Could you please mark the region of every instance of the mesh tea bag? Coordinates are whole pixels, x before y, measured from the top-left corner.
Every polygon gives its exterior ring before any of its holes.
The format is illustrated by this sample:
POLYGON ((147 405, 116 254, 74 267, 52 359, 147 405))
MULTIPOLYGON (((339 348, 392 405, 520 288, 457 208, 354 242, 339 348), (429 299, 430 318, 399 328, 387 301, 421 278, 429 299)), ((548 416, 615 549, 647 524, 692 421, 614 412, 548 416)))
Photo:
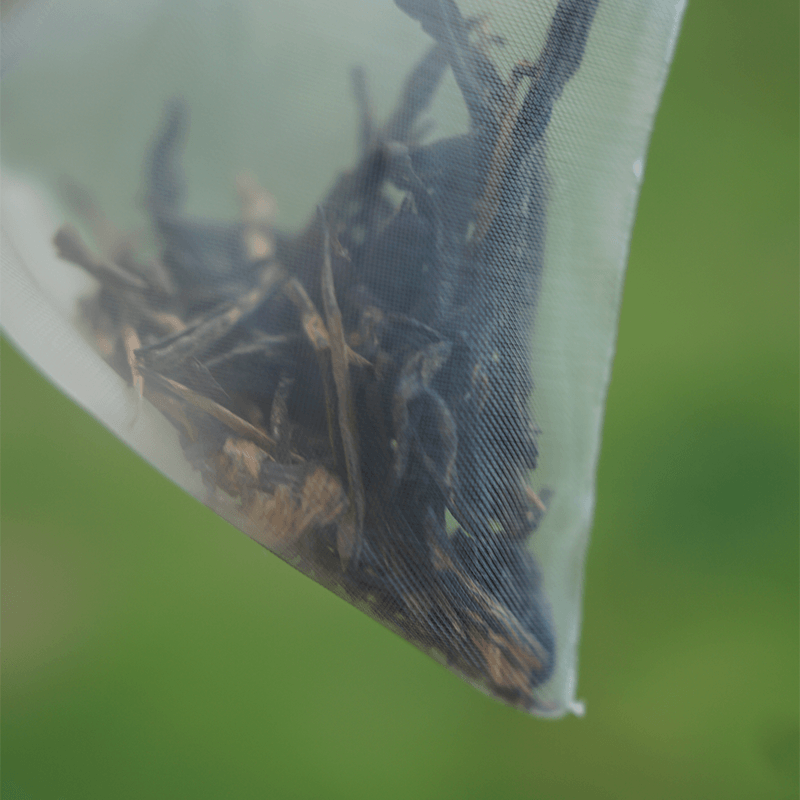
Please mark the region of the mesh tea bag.
POLYGON ((163 472, 259 543, 366 612, 488 694, 528 712, 555 715, 578 709, 575 694, 583 561, 593 509, 594 475, 626 253, 647 140, 683 6, 673 0, 341 0, 337 2, 149 2, 126 5, 81 1, 25 6, 6 23, 4 42, 3 326, 9 336, 54 381, 163 472))

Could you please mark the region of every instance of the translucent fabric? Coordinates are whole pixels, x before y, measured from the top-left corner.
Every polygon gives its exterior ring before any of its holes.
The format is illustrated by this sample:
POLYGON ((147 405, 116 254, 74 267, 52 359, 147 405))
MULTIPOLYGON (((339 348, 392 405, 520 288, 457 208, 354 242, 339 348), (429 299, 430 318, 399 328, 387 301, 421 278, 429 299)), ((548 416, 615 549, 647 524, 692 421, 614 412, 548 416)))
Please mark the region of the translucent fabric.
POLYGON ((659 0, 550 0, 546 2, 422 0, 113 3, 74 0, 24 6, 4 26, 2 321, 6 333, 52 380, 161 471, 263 546, 382 622, 480 689, 520 709, 546 716, 581 710, 575 696, 584 558, 594 507, 594 477, 626 255, 649 134, 684 4, 659 0))

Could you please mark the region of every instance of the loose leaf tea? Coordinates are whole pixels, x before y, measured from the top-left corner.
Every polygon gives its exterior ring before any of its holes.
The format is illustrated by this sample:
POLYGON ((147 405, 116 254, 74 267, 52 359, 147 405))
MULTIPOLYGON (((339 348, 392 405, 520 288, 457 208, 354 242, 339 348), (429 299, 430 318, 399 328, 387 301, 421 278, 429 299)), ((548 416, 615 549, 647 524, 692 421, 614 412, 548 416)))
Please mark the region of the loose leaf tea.
POLYGON ((147 155, 144 200, 156 248, 143 247, 141 233, 124 234, 76 179, 62 180, 60 194, 81 227, 65 223, 53 238, 58 257, 87 271, 99 287, 80 301, 81 325, 104 360, 174 427, 183 457, 203 480, 203 499, 257 541, 437 658, 481 689, 511 705, 539 713, 559 713, 564 705, 541 691, 559 668, 560 645, 550 594, 532 546, 559 488, 536 478, 546 427, 535 412, 540 383, 534 351, 546 266, 552 180, 548 168, 548 134, 555 107, 584 62, 600 0, 559 0, 540 46, 511 59, 488 14, 464 12, 454 0, 394 0, 396 17, 419 26, 428 38, 427 49, 405 77, 396 107, 384 118, 373 112, 369 69, 355 64, 349 75, 358 158, 307 211, 306 226, 292 234, 276 223, 282 199, 248 172, 235 181, 240 210, 236 221, 207 220, 186 211, 188 188, 183 166, 192 109, 180 95, 167 100, 147 155), (454 83, 467 123, 465 132, 439 136, 429 112, 447 81, 454 83))

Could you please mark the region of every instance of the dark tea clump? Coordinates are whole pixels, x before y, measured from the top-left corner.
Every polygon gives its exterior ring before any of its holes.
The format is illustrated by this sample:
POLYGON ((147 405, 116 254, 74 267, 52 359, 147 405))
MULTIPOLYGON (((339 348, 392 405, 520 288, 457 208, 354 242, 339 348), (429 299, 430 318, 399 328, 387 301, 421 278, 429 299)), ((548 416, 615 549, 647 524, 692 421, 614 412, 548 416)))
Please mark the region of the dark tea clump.
POLYGON ((448 665, 509 704, 534 708, 534 691, 554 670, 555 640, 537 566, 528 552, 528 541, 545 508, 528 484, 537 456, 532 420, 529 342, 543 259, 546 202, 545 134, 554 104, 580 63, 598 0, 561 0, 537 61, 522 61, 504 78, 490 56, 504 42, 489 34, 484 18, 464 19, 453 0, 395 0, 402 11, 419 21, 435 43, 408 77, 397 109, 382 126, 371 117, 364 72, 353 70, 353 88, 359 111, 360 161, 339 178, 299 236, 285 236, 273 228, 274 200, 251 178, 240 178, 241 219, 235 223, 195 220, 182 213, 184 189, 180 158, 189 119, 182 101, 171 101, 149 157, 147 205, 161 255, 145 260, 75 185, 68 194, 93 232, 102 256, 88 249, 74 228, 64 226, 54 239, 61 256, 91 271, 101 287, 82 307, 96 345, 110 364, 176 425, 186 458, 202 473, 212 506, 234 518, 254 538, 420 646, 438 654, 448 665), (447 69, 452 71, 470 115, 468 134, 430 142, 422 118, 447 69))

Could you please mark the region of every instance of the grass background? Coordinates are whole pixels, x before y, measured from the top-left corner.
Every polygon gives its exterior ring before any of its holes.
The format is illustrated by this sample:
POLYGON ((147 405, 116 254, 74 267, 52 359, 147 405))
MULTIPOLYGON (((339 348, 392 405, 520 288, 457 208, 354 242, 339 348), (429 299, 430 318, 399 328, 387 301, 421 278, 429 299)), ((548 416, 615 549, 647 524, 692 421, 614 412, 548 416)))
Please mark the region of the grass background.
POLYGON ((579 695, 587 700, 587 717, 553 722, 531 719, 483 697, 407 644, 262 550, 163 479, 45 382, 7 343, 2 350, 3 797, 8 799, 173 797, 212 798, 792 798, 798 787, 798 7, 791 0, 757 4, 740 0, 691 0, 655 131, 631 253, 599 473, 597 515, 588 562, 579 695))

